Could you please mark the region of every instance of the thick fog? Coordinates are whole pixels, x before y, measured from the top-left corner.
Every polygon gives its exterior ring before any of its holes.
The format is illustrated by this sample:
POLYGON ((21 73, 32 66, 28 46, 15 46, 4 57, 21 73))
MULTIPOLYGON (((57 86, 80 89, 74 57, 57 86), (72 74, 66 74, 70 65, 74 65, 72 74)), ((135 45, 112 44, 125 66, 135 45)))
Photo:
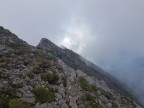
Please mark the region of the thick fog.
POLYGON ((121 80, 123 82, 127 84, 138 96, 142 100, 144 100, 144 44, 144 0, 36 0, 14 0, 10 1, 6 0, 0 0, 0 25, 5 27, 9 29, 16 34, 21 38, 29 43, 36 46, 42 37, 48 38, 58 45, 62 44, 78 53, 92 61, 97 65, 121 80))

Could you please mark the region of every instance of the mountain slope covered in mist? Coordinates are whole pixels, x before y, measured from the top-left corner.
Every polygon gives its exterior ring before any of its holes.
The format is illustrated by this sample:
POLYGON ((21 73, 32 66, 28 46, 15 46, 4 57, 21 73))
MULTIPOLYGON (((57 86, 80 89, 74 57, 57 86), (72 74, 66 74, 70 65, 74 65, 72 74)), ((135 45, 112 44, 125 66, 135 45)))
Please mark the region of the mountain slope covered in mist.
POLYGON ((79 55, 68 49, 64 48, 64 49, 60 48, 47 39, 42 39, 37 47, 32 46, 20 39, 14 34, 0 26, 0 108, 61 108, 137 108, 141 107, 137 104, 137 100, 133 96, 126 88, 123 84, 113 77, 79 55))

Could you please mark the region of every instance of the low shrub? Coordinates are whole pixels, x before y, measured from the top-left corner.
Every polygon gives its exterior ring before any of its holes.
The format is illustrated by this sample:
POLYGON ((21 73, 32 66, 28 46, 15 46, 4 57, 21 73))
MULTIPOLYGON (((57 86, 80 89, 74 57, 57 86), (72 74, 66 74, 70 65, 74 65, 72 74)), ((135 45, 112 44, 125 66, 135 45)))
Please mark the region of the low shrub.
POLYGON ((100 104, 95 102, 91 102, 89 103, 90 107, 91 108, 102 108, 100 104))
POLYGON ((50 88, 46 88, 40 87, 41 88, 36 88, 32 90, 32 94, 33 92, 36 97, 36 102, 44 103, 47 102, 51 103, 55 101, 55 99, 54 90, 50 88))
POLYGON ((9 100, 12 98, 16 98, 16 93, 15 89, 11 88, 6 88, 8 89, 4 88, 1 88, 0 91, 0 108, 9 108, 9 100))
POLYGON ((89 91, 95 93, 99 90, 98 89, 95 85, 88 84, 90 83, 83 77, 80 77, 79 79, 81 88, 82 88, 87 91, 89 91))
POLYGON ((103 91, 102 94, 103 95, 108 99, 110 100, 114 100, 114 98, 112 94, 108 92, 103 91))
POLYGON ((32 72, 35 74, 40 74, 45 72, 38 66, 37 66, 33 68, 32 72))
POLYGON ((48 60, 55 60, 55 57, 50 53, 48 53, 48 58, 47 56, 48 60))
POLYGON ((112 102, 112 108, 118 108, 118 104, 116 102, 112 102))
POLYGON ((5 89, 7 88, 3 88, 1 89, 0 90, 0 97, 2 98, 6 98, 8 96, 10 98, 16 98, 16 92, 14 88, 9 88, 5 89))
POLYGON ((66 87, 67 87, 67 77, 65 76, 66 77, 62 77, 63 82, 63 86, 66 87))
POLYGON ((11 99, 9 103, 9 108, 30 108, 30 105, 27 103, 21 100, 17 99, 11 99))
POLYGON ((58 80, 59 80, 59 76, 54 72, 52 73, 45 73, 41 75, 42 80, 50 82, 48 83, 50 84, 57 84, 58 80))
POLYGON ((26 75, 30 78, 33 79, 34 78, 34 74, 32 72, 28 72, 26 75))
POLYGON ((90 102, 95 102, 95 97, 91 95, 88 93, 87 92, 84 96, 84 100, 90 102))
POLYGON ((16 89, 21 88, 24 86, 20 83, 16 84, 12 84, 11 86, 16 89))
POLYGON ((9 103, 9 99, 0 99, 0 108, 9 108, 9 104, 7 103, 9 103))
POLYGON ((61 65, 57 65, 57 69, 61 71, 63 71, 63 67, 61 65))
POLYGON ((50 68, 51 64, 50 66, 50 61, 46 60, 41 60, 39 64, 40 69, 41 68, 45 68, 43 69, 47 68, 50 68))
POLYGON ((101 108, 101 105, 100 104, 95 102, 95 97, 91 95, 88 93, 86 93, 83 97, 86 102, 88 102, 88 103, 90 107, 91 108, 101 108))
POLYGON ((95 85, 91 85, 91 91, 95 93, 99 90, 98 89, 95 85))
POLYGON ((89 83, 84 77, 80 77, 79 79, 81 88, 87 91, 90 91, 91 88, 89 83))
POLYGON ((17 50, 18 49, 24 47, 26 47, 22 44, 18 43, 8 43, 7 46, 17 50))

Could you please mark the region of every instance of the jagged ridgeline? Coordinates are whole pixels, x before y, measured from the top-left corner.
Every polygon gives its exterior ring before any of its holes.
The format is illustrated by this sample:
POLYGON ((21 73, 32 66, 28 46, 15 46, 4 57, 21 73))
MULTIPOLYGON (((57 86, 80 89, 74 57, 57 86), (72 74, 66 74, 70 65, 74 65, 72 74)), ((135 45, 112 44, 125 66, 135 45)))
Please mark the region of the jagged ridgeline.
POLYGON ((61 48, 57 46, 53 43, 47 39, 42 39, 37 47, 32 46, 28 44, 24 41, 20 39, 14 34, 0 26, 0 108, 140 108, 137 101, 133 96, 129 90, 119 81, 92 63, 70 50, 66 48, 61 48))

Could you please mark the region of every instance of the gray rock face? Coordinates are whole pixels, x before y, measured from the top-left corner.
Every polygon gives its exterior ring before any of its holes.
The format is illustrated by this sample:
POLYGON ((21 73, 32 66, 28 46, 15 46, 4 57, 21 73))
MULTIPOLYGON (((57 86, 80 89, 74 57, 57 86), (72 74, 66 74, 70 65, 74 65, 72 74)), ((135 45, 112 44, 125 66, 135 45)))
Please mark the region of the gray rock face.
POLYGON ((0 95, 1 99, 9 98, 11 99, 15 98, 26 102, 32 104, 34 108, 90 108, 90 103, 95 104, 104 108, 132 108, 135 106, 139 107, 136 103, 131 101, 129 95, 124 95, 128 97, 126 98, 119 93, 126 94, 123 88, 119 88, 119 82, 99 68, 90 62, 86 60, 79 55, 70 50, 66 49, 67 48, 62 49, 57 46, 50 41, 46 39, 42 39, 40 43, 37 48, 29 45, 25 42, 20 39, 9 31, 1 27, 0 28, 0 95), (84 81, 80 81, 80 78, 84 78, 84 81), (60 57, 57 57, 58 53, 60 53, 60 57), (59 80, 55 83, 51 83, 55 81, 55 80, 59 80), (51 99, 53 100, 51 103, 51 99), (48 100, 47 95, 49 98, 48 100))
POLYGON ((0 82, 0 88, 3 88, 4 86, 2 82, 0 82))
POLYGON ((70 108, 67 106, 68 105, 64 103, 64 105, 63 103, 61 107, 64 108, 70 108))
POLYGON ((0 45, 0 51, 3 50, 7 49, 6 48, 6 46, 4 45, 0 45))
POLYGON ((51 108, 53 107, 48 107, 47 103, 43 103, 45 104, 38 105, 37 104, 35 108, 51 108))
POLYGON ((62 99, 62 98, 61 94, 57 93, 55 94, 56 96, 56 100, 58 100, 62 99))
POLYGON ((76 99, 70 96, 69 98, 70 100, 70 104, 71 108, 78 108, 76 101, 76 99))
POLYGON ((36 98, 34 97, 29 97, 27 98, 19 98, 22 100, 29 103, 35 103, 36 98))
MULTIPOLYGON (((85 73, 89 75, 94 76, 97 80, 101 80, 104 85, 105 82, 105 90, 107 87, 112 89, 116 92, 119 93, 124 96, 127 97, 131 98, 131 99, 136 101, 138 102, 132 93, 129 92, 131 92, 129 88, 124 84, 122 83, 118 80, 114 78, 114 77, 107 73, 105 71, 98 67, 96 65, 82 57, 71 50, 70 50, 66 48, 62 49, 57 46, 50 41, 50 40, 43 38, 40 42, 38 46, 36 47, 42 49, 49 52, 53 52, 53 53, 56 57, 58 52, 59 53, 61 54, 61 60, 68 65, 73 68, 73 69, 82 71, 81 75, 82 74, 85 73)), ((74 73, 71 77, 71 81, 73 82, 74 81, 74 77, 75 75, 74 73)), ((70 75, 71 71, 69 70, 68 69, 69 73, 65 73, 69 75, 70 75)))

